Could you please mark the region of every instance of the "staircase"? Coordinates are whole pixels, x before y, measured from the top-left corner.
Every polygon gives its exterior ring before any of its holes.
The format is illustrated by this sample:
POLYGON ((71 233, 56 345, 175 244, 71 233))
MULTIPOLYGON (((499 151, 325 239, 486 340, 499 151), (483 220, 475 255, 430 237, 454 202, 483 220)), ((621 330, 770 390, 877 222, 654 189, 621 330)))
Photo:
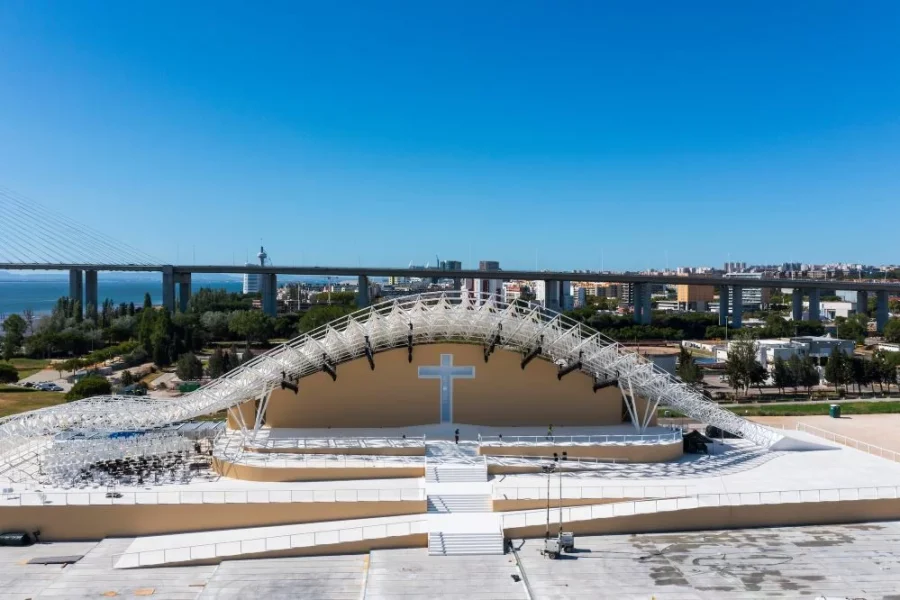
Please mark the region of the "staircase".
POLYGON ((427 498, 427 512, 432 513, 486 512, 492 512, 493 508, 491 496, 487 495, 471 494, 445 495, 429 495, 427 498))
POLYGON ((433 532, 429 534, 428 555, 437 556, 464 555, 504 555, 503 538, 502 533, 455 533, 433 532))
POLYGON ((426 468, 426 483, 470 482, 486 482, 488 479, 487 466, 483 462, 479 464, 429 463, 426 468))

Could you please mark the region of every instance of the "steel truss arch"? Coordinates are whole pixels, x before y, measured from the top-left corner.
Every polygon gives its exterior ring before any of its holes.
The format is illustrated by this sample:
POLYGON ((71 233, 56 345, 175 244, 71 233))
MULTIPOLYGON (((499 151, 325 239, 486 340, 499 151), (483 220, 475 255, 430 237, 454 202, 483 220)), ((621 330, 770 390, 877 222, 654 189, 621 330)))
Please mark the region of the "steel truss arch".
POLYGON ((540 307, 501 303, 495 297, 462 291, 420 294, 389 300, 344 316, 272 349, 177 400, 138 399, 116 396, 94 397, 0 419, 0 455, 13 451, 26 438, 45 436, 69 429, 112 431, 151 429, 232 408, 280 384, 283 370, 299 380, 322 369, 325 354, 337 364, 365 357, 367 335, 374 353, 405 347, 411 333, 414 345, 441 342, 459 342, 486 345, 498 329, 502 328, 502 348, 526 353, 542 335, 546 343, 541 355, 549 361, 572 361, 582 356, 581 370, 591 376, 617 377, 628 382, 636 394, 660 405, 668 406, 698 421, 709 424, 769 448, 784 437, 773 430, 751 422, 721 408, 641 356, 596 331, 561 314, 540 307))

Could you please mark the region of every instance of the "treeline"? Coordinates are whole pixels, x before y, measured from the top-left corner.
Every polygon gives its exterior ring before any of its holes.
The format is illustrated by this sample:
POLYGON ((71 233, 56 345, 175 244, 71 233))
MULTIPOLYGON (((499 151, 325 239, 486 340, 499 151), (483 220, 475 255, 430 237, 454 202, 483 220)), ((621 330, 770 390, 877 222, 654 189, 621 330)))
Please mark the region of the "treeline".
MULTIPOLYGON (((718 325, 718 315, 709 313, 676 313, 654 312, 651 325, 636 324, 632 317, 606 313, 599 313, 591 306, 567 312, 566 315, 595 329, 601 333, 618 340, 650 340, 721 339, 726 337, 726 327, 718 325)), ((769 314, 766 319, 765 325, 754 330, 760 338, 770 338, 815 335, 824 335, 824 327, 819 321, 788 321, 779 315, 769 314)))

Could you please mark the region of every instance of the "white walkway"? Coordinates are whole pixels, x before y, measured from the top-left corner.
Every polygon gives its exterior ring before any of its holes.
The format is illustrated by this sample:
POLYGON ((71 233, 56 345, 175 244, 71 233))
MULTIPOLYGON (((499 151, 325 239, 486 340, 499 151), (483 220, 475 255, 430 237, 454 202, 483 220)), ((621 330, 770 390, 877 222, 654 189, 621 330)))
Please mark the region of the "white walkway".
POLYGON ((114 568, 130 568, 177 563, 196 560, 237 557, 256 553, 285 550, 407 535, 427 532, 428 528, 421 515, 400 516, 265 527, 235 529, 144 537, 135 539, 123 554, 115 556, 113 564, 114 568))
POLYGON ((429 554, 439 556, 464 555, 503 554, 503 537, 499 515, 492 512, 491 485, 488 481, 487 468, 483 458, 476 455, 477 447, 471 443, 459 444, 448 441, 429 441, 426 445, 426 457, 429 462, 426 472, 426 488, 428 511, 429 554))

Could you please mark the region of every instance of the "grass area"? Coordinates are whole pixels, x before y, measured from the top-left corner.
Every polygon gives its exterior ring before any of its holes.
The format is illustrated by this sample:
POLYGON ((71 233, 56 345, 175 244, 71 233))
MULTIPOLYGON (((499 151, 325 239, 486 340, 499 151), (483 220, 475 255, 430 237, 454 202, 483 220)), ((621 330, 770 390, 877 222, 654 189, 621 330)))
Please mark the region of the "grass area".
POLYGON ((58 392, 35 391, 27 388, 0 385, 0 418, 28 411, 64 403, 64 393, 58 392))
POLYGON ((46 359, 14 358, 10 362, 18 371, 20 380, 25 378, 44 369, 49 366, 50 361, 46 359))
MULTIPOLYGON (((829 415, 829 403, 798 403, 794 404, 753 406, 721 406, 741 416, 796 416, 829 415)), ((840 404, 842 415, 867 414, 891 414, 900 413, 900 401, 886 401, 882 402, 844 402, 840 404)), ((669 413, 668 418, 682 418, 682 414, 671 409, 658 409, 658 417, 666 417, 665 412, 669 413)))

